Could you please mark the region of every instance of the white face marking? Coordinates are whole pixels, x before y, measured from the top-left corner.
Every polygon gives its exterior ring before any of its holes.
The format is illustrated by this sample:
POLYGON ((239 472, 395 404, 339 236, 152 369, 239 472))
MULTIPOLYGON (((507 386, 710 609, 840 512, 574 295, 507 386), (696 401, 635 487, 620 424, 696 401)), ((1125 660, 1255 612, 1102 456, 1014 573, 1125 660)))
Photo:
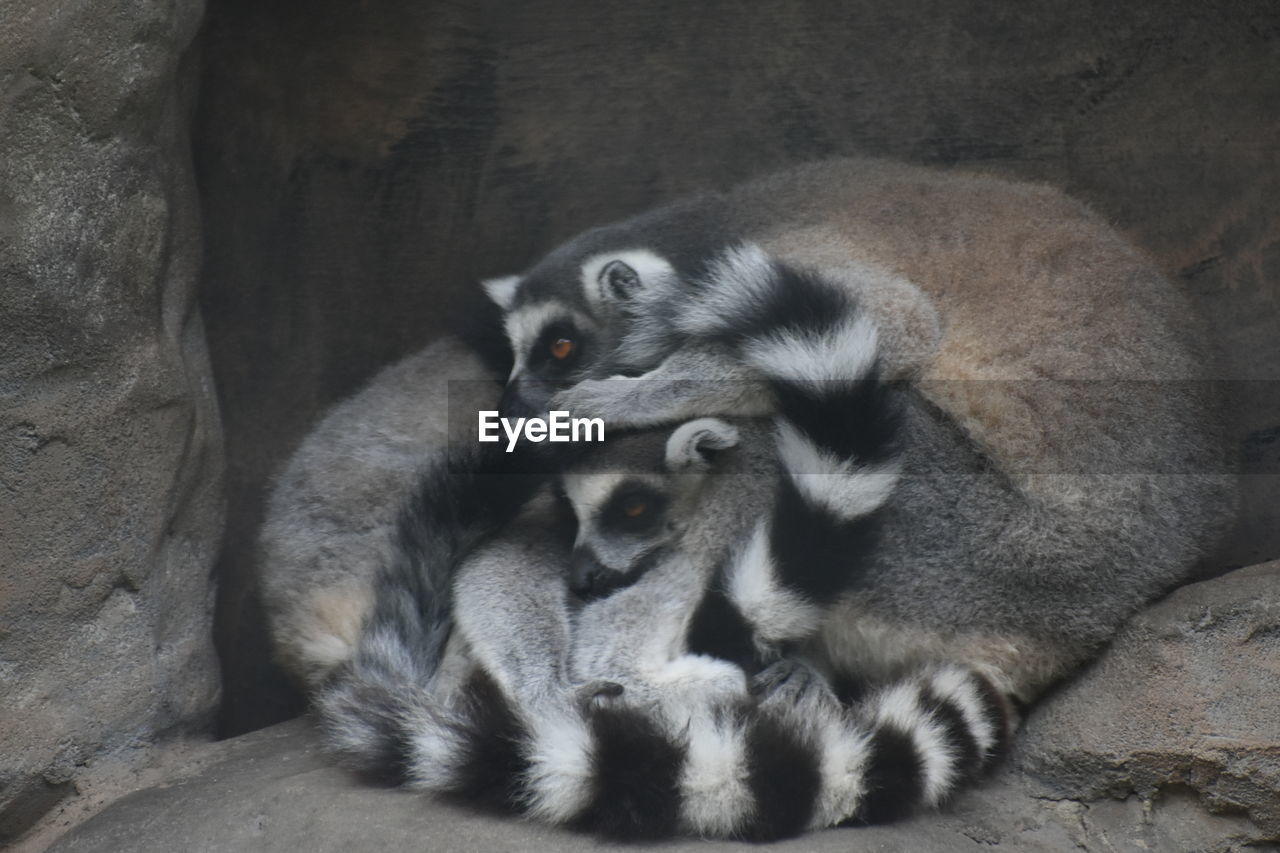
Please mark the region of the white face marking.
POLYGON ((601 280, 601 273, 607 265, 614 261, 620 261, 633 269, 640 280, 640 290, 647 291, 673 281, 676 276, 674 268, 663 258, 647 250, 637 249, 600 254, 590 257, 582 264, 580 278, 584 295, 593 309, 614 302, 618 299, 601 280))
POLYGON ((546 326, 555 322, 570 322, 577 328, 585 331, 594 329, 594 324, 584 315, 559 302, 550 301, 524 306, 508 314, 504 322, 507 337, 513 348, 514 356, 513 377, 525 367, 529 350, 546 326))
POLYGON ((627 476, 619 471, 606 473, 567 474, 562 477, 562 482, 565 493, 572 505, 579 524, 579 545, 587 530, 589 520, 597 514, 614 490, 627 476))
POLYGON ((564 474, 561 480, 565 493, 571 504, 579 524, 577 539, 574 545, 580 545, 596 531, 594 520, 603 509, 605 504, 622 482, 626 481, 644 484, 659 492, 665 491, 665 485, 659 476, 631 474, 624 472, 597 472, 581 474, 564 474))

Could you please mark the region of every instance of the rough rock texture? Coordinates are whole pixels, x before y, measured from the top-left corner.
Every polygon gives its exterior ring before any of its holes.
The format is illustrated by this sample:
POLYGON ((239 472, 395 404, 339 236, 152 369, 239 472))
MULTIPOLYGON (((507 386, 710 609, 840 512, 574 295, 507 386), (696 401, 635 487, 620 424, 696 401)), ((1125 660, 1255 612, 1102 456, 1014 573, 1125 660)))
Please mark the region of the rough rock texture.
POLYGON ((1104 658, 1059 693, 1032 717, 1023 736, 1020 763, 1029 773, 1043 781, 1050 796, 1081 800, 1133 793, 1147 799, 1169 789, 1196 791, 1210 810, 1226 814, 1246 814, 1269 838, 1280 839, 1280 561, 1182 588, 1134 619, 1104 658))
POLYGON ((479 276, 511 272, 575 231, 698 187, 722 185, 789 162, 853 152, 980 168, 1055 183, 1096 206, 1183 283, 1213 327, 1224 354, 1222 376, 1260 381, 1232 385, 1229 415, 1251 467, 1241 531, 1209 567, 1241 566, 1280 556, 1280 392, 1280 169, 1280 3, 1187 0, 1039 0, 995 5, 974 0, 844 0, 746 5, 732 0, 568 3, 552 0, 405 3, 400 0, 281 2, 218 0, 212 4, 196 152, 205 195, 208 261, 202 298, 227 427, 231 508, 222 563, 218 634, 227 684, 224 731, 236 733, 288 716, 300 707, 265 664, 266 640, 252 586, 251 543, 261 517, 263 486, 325 406, 352 391, 377 368, 419 347, 442 331, 479 276))
MULTIPOLYGON (((1142 615, 1094 668, 1032 714, 1011 762, 989 784, 960 796, 946 812, 883 828, 833 830, 809 835, 769 849, 816 851, 874 850, 925 853, 978 850, 1039 851, 1174 851, 1181 853, 1280 850, 1280 678, 1275 645, 1280 632, 1280 562, 1185 588, 1142 615)), ((179 782, 129 796, 54 844, 56 853, 117 851, 264 851, 429 850, 438 853, 475 850, 581 851, 598 849, 590 839, 530 823, 484 816, 408 792, 367 787, 326 763, 307 720, 299 720, 206 748, 179 782)), ((671 851, 759 850, 751 845, 687 841, 662 848, 671 851)))
POLYGON ((213 602, 210 574, 222 524, 220 435, 203 330, 194 302, 200 259, 199 218, 187 139, 191 81, 183 59, 203 14, 202 2, 152 3, 109 0, 92 4, 5 1, 0 9, 0 847, 77 789, 87 766, 106 760, 126 763, 160 734, 207 727, 218 699, 218 676, 210 635, 213 602))

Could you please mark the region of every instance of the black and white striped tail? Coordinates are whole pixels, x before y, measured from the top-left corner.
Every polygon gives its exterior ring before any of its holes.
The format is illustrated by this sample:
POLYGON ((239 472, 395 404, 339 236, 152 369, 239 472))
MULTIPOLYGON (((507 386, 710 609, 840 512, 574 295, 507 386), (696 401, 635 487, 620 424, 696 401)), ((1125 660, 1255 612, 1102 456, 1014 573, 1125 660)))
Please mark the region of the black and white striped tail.
MULTIPOLYGON (((561 714, 520 715, 487 677, 478 674, 446 708, 407 691, 378 706, 387 750, 381 757, 411 787, 459 797, 471 803, 518 813, 618 840, 653 840, 680 834, 765 841, 789 837, 823 827, 884 823, 939 804, 994 763, 1003 750, 1009 719, 1004 701, 985 678, 960 666, 939 666, 877 691, 856 705, 799 709, 791 704, 710 704, 676 726, 633 708, 612 705, 587 711, 565 708, 561 714)), ((349 694, 348 701, 365 701, 369 697, 349 694)))
POLYGON ((816 629, 824 608, 852 585, 875 548, 880 510, 890 498, 899 478, 901 402, 894 388, 882 378, 876 326, 848 292, 819 275, 774 263, 758 248, 747 246, 730 251, 711 270, 682 321, 686 334, 709 337, 729 344, 767 382, 776 401, 776 444, 781 470, 772 517, 761 523, 724 578, 725 593, 765 644, 803 637, 816 629))
MULTIPOLYGON (((459 563, 482 538, 510 522, 541 481, 534 461, 522 454, 501 455, 494 445, 477 445, 471 448, 454 448, 427 469, 398 517, 391 558, 373 580, 373 603, 352 657, 332 673, 313 699, 331 746, 357 769, 398 782, 409 777, 401 763, 406 752, 401 740, 413 732, 431 732, 447 740, 460 725, 464 733, 478 714, 449 711, 428 697, 452 629, 452 584, 459 563)), ((477 707, 498 707, 494 702, 482 702, 477 707)), ((441 746, 443 755, 453 748, 441 746)))
POLYGON ((1003 752, 1009 718, 1004 700, 985 678, 966 668, 943 665, 877 691, 857 706, 826 705, 801 709, 788 703, 764 704, 746 714, 727 714, 692 723, 685 745, 685 766, 682 772, 682 827, 688 832, 703 836, 774 840, 825 827, 887 823, 919 809, 939 806, 952 794, 992 765, 1003 752))

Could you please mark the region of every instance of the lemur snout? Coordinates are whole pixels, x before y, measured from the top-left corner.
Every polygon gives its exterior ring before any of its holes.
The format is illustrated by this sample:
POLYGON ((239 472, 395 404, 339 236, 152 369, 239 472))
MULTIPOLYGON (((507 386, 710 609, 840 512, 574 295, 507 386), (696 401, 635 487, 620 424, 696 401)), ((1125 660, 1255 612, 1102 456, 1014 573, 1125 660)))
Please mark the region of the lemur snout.
POLYGON ((560 383, 519 375, 507 383, 499 402, 499 415, 509 419, 538 417, 546 418, 552 397, 561 387, 560 383))
POLYGON ((613 584, 608 584, 608 576, 617 575, 602 564, 590 547, 577 547, 572 554, 570 564, 570 590, 581 598, 598 598, 607 591, 604 587, 612 588, 613 584))
POLYGON ((599 599, 633 583, 643 571, 619 571, 605 564, 589 546, 579 546, 574 549, 570 563, 570 589, 576 595, 585 600, 599 599))

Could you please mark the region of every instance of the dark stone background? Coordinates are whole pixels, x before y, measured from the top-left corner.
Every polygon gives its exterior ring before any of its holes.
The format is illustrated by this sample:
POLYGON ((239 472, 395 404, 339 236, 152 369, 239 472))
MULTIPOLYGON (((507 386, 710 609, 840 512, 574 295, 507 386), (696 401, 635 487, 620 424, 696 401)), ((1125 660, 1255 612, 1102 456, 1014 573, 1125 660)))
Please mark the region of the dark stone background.
POLYGON ((206 252, 202 301, 227 438, 229 504, 216 629, 224 676, 223 735, 243 732, 289 716, 302 705, 270 663, 252 578, 252 549, 265 485, 324 407, 357 388, 376 368, 448 330, 450 313, 472 296, 476 277, 511 272, 579 229, 638 210, 694 188, 728 183, 790 162, 842 153, 873 153, 923 163, 962 165, 1051 182, 1092 203, 1188 288, 1217 334, 1224 378, 1260 381, 1230 383, 1231 419, 1248 472, 1244 519, 1211 568, 1244 565, 1280 555, 1274 508, 1280 499, 1280 393, 1280 308, 1280 5, 1264 2, 1036 0, 1005 4, 958 0, 755 3, 731 2, 403 2, 399 0, 211 0, 203 50, 204 82, 194 135, 205 217, 206 252))

